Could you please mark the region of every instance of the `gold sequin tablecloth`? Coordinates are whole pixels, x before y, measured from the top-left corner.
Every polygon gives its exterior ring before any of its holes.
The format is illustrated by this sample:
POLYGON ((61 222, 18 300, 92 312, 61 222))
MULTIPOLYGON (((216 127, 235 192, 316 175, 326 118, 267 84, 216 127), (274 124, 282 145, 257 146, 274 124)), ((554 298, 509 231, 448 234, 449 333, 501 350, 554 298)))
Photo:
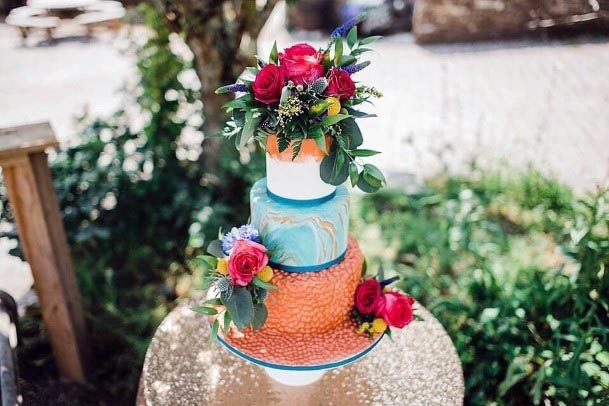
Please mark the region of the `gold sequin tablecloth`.
POLYGON ((349 405, 462 405, 464 392, 463 376, 460 361, 451 340, 439 322, 425 309, 418 305, 418 313, 425 321, 416 321, 401 331, 394 331, 393 341, 385 337, 374 350, 361 360, 345 367, 329 371, 316 383, 303 387, 288 387, 274 382, 260 367, 252 365, 234 356, 218 344, 211 347, 208 338, 209 330, 206 319, 192 312, 185 303, 170 313, 159 327, 149 346, 143 368, 137 404, 157 406, 172 405, 349 405))

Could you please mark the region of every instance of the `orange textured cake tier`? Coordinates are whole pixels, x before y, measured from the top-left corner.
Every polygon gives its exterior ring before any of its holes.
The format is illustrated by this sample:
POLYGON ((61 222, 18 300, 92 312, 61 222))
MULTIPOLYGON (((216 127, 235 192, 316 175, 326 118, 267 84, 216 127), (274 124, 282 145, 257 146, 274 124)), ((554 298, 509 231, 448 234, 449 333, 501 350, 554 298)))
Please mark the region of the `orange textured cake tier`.
POLYGON ((276 271, 271 283, 278 288, 270 292, 265 302, 268 310, 268 318, 261 331, 265 334, 286 335, 318 334, 332 331, 349 320, 354 303, 354 294, 361 277, 364 258, 355 239, 350 239, 345 257, 339 264, 319 272, 297 273, 290 273, 283 271, 276 271))
POLYGON ((371 337, 367 335, 357 333, 355 323, 350 320, 347 320, 333 330, 325 333, 289 335, 283 336, 264 328, 255 332, 250 329, 245 329, 241 338, 232 337, 225 338, 229 345, 249 356, 262 361, 283 365, 306 366, 323 365, 347 359, 369 348, 379 336, 371 337))

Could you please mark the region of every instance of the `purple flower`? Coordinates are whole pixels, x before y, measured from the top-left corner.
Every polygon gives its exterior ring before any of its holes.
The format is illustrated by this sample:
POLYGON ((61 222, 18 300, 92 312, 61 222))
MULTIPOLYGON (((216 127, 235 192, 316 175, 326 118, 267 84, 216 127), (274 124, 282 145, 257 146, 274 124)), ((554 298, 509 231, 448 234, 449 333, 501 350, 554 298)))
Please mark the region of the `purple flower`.
POLYGON ((247 92, 248 90, 247 86, 244 84, 239 83, 235 83, 227 87, 227 92, 233 93, 242 92, 247 92))
POLYGON ((364 61, 364 62, 357 64, 350 65, 342 68, 345 71, 351 75, 362 70, 370 64, 370 62, 368 61, 364 61))
POLYGON ((331 34, 331 39, 334 40, 341 37, 345 37, 351 28, 360 22, 362 18, 362 14, 352 18, 343 23, 343 24, 335 29, 331 34))
POLYGON ((234 245, 237 240, 249 240, 260 244, 260 238, 258 230, 250 224, 246 224, 238 228, 234 227, 222 237, 221 242, 223 251, 226 255, 230 255, 234 245))

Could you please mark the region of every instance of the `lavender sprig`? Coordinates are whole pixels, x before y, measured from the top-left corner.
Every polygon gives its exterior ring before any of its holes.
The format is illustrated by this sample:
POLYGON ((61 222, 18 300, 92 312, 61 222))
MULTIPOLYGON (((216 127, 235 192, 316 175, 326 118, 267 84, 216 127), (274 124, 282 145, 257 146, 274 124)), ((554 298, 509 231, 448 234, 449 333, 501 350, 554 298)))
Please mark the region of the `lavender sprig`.
POLYGON ((363 15, 359 15, 348 20, 338 27, 332 31, 331 36, 331 40, 335 40, 341 37, 345 37, 351 28, 357 24, 363 19, 363 15))
POLYGON ((362 70, 367 67, 370 63, 369 61, 364 61, 364 62, 357 64, 349 65, 342 68, 345 71, 351 75, 362 70))
POLYGON ((248 90, 247 86, 244 84, 238 83, 234 83, 236 84, 229 85, 227 89, 228 92, 232 93, 243 92, 247 92, 248 90))

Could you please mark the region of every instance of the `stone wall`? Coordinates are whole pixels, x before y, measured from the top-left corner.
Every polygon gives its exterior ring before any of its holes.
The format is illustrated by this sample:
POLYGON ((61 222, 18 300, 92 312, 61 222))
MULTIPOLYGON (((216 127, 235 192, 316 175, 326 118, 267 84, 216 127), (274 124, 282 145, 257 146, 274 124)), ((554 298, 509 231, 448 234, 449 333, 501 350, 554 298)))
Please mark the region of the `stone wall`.
POLYGON ((416 0, 413 19, 413 31, 418 42, 422 43, 464 41, 511 37, 518 36, 537 29, 562 24, 569 24, 597 20, 599 15, 599 3, 586 0, 416 0))

